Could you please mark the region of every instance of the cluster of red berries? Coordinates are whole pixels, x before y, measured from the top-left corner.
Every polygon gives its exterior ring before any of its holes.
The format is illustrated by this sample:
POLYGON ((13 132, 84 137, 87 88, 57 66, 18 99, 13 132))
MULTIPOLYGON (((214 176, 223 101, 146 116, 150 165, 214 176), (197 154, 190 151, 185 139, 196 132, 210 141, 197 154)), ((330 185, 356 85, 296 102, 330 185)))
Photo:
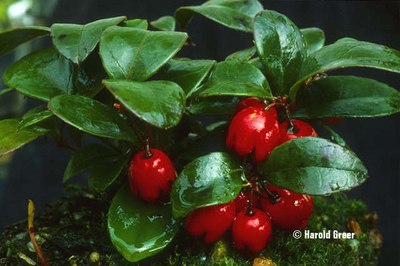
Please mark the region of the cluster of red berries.
MULTIPOLYGON (((311 196, 295 193, 288 190, 277 188, 271 184, 265 185, 257 173, 247 187, 243 188, 237 198, 229 203, 205 207, 194 210, 186 217, 185 226, 188 233, 193 236, 204 236, 204 243, 212 243, 216 241, 231 227, 232 237, 235 246, 239 251, 247 248, 252 252, 259 252, 271 241, 272 231, 272 225, 288 230, 304 229, 313 210, 313 200, 311 196), (263 190, 261 193, 260 186, 263 190)), ((263 162, 274 148, 285 142, 295 138, 307 136, 317 136, 315 131, 308 123, 298 120, 291 120, 288 116, 288 121, 278 123, 278 111, 284 110, 288 112, 290 107, 282 100, 276 101, 269 105, 258 98, 253 97, 243 100, 234 111, 234 116, 230 125, 226 142, 227 147, 239 156, 245 156, 250 155, 255 163, 263 162)), ((146 149, 137 153, 131 161, 129 171, 131 190, 135 195, 139 195, 147 201, 153 201, 160 197, 160 193, 169 194, 175 179, 175 172, 172 163, 166 154, 156 149, 150 149, 148 144, 146 149)))
MULTIPOLYGON (((235 200, 228 203, 196 209, 187 216, 185 223, 186 229, 190 235, 199 236, 205 234, 204 242, 213 243, 218 239, 231 227, 232 239, 237 250, 241 251, 247 249, 253 252, 259 252, 271 241, 272 233, 272 225, 287 230, 304 229, 313 210, 313 200, 311 196, 295 193, 285 189, 276 188, 271 184, 265 185, 256 173, 253 182, 258 182, 262 188, 262 193, 258 185, 250 183, 250 186, 243 189, 235 200)), ((309 136, 317 136, 316 132, 310 125, 303 121, 289 119, 281 123, 278 122, 278 111, 284 110, 289 112, 290 108, 282 99, 269 104, 261 99, 253 97, 242 100, 234 111, 233 118, 229 127, 226 143, 227 147, 239 156, 251 155, 254 163, 263 162, 274 148, 294 138, 309 136)))

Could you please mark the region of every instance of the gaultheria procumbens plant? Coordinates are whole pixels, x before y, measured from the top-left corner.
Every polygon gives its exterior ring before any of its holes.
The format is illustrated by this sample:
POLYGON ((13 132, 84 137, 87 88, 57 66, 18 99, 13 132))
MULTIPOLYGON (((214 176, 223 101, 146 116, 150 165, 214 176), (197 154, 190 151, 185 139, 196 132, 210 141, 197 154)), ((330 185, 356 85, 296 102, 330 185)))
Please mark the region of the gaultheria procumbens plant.
POLYGON ((21 44, 39 37, 51 36, 54 45, 32 52, 9 67, 2 78, 9 88, 1 91, 0 95, 15 90, 26 96, 42 100, 43 104, 31 110, 19 119, 0 120, 0 156, 5 155, 41 136, 51 137, 57 146, 74 151, 63 178, 64 183, 83 171, 89 170, 89 187, 98 192, 121 186, 110 204, 108 223, 111 240, 119 252, 129 261, 135 262, 158 253, 171 242, 179 229, 185 227, 191 235, 206 235, 205 242, 213 242, 234 224, 232 231, 237 249, 247 248, 254 252, 260 251, 271 239, 271 217, 281 215, 278 203, 284 196, 303 200, 306 211, 287 214, 295 222, 281 225, 289 230, 304 228, 312 209, 312 195, 322 196, 349 190, 362 184, 368 177, 367 169, 341 137, 326 125, 330 121, 338 122, 343 118, 380 117, 400 112, 400 95, 397 90, 375 80, 353 76, 327 76, 336 69, 351 67, 366 67, 400 73, 400 52, 382 45, 345 38, 324 47, 324 32, 317 28, 298 29, 290 19, 276 11, 265 10, 257 0, 211 0, 202 5, 179 8, 173 16, 163 17, 150 23, 156 30, 148 30, 148 21, 123 17, 102 19, 85 25, 55 24, 50 27, 26 27, 0 32, 0 56, 6 54, 21 44), (254 46, 230 55, 223 62, 179 58, 178 52, 191 42, 186 32, 174 30, 177 23, 183 31, 196 12, 231 29, 253 34, 254 46), (260 229, 239 226, 252 218, 267 225, 262 234, 246 237, 260 229), (216 116, 220 121, 207 127, 201 124, 197 116, 216 116), (82 138, 88 134, 92 136, 81 146, 82 138), (204 221, 208 216, 215 222, 208 225, 204 221))

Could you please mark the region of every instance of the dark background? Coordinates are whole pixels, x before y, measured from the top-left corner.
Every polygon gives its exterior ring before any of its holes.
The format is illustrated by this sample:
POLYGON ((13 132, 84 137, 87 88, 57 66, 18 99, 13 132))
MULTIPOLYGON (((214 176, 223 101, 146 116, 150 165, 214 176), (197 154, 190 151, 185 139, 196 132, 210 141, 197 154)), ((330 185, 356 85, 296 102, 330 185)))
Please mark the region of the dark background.
MULTIPOLYGON (((346 194, 351 198, 361 199, 369 205, 369 209, 377 211, 380 219, 379 228, 384 237, 384 242, 379 265, 400 265, 400 234, 399 230, 400 220, 399 194, 400 162, 399 150, 400 146, 400 114, 394 116, 371 119, 347 119, 340 125, 334 127, 361 159, 369 170, 370 178, 361 186, 346 194)), ((285 14, 300 28, 316 26, 324 30, 326 35, 326 44, 330 44, 342 37, 351 37, 361 40, 382 44, 400 50, 400 1, 261 1, 265 8, 285 14)), ((8 178, 0 186, 0 232, 8 224, 26 218, 27 206, 27 199, 33 199, 38 211, 43 210, 46 203, 56 200, 63 194, 62 179, 63 172, 72 152, 57 149, 51 141, 41 138, 16 151, 10 164, 8 178)), ((164 0, 129 1, 81 0, 60 0, 51 16, 47 18, 46 26, 50 26, 53 22, 83 24, 101 18, 125 15, 130 19, 138 18, 154 20, 161 16, 170 15, 180 6, 200 4, 204 1, 164 0)), ((178 55, 199 59, 211 59, 222 60, 231 53, 237 50, 250 47, 252 43, 252 35, 225 28, 197 14, 187 28, 189 34, 197 45, 196 47, 186 47, 178 55)), ((329 74, 348 74, 373 78, 399 89, 399 75, 383 71, 367 69, 346 69, 329 74)), ((38 104, 36 100, 28 99, 26 109, 38 104)), ((0 59, 7 65, 12 64, 12 58, 8 56, 0 59)))

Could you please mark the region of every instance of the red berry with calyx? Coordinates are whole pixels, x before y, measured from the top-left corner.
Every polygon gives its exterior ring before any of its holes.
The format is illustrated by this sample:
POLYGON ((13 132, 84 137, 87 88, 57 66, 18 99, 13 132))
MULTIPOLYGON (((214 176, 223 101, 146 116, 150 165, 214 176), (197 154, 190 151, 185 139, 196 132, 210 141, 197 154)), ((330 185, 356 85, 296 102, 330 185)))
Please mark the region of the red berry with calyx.
MULTIPOLYGON (((243 210, 249 206, 250 196, 250 188, 247 189, 243 191, 244 190, 242 190, 234 201, 235 201, 236 205, 236 212, 239 212, 243 210)), ((253 193, 252 196, 252 203, 254 208, 258 208, 259 204, 259 199, 255 193, 253 193)), ((258 190, 258 186, 256 186, 255 189, 258 190)))
MULTIPOLYGON (((256 97, 251 97, 243 100, 237 105, 232 115, 233 116, 234 116, 242 110, 248 107, 254 107, 262 109, 264 109, 267 107, 266 106, 263 99, 256 97)), ((268 112, 277 118, 278 116, 276 109, 273 105, 272 107, 269 108, 268 112)))
POLYGON ((294 126, 294 128, 291 127, 288 121, 282 122, 279 126, 280 132, 280 136, 279 145, 284 143, 290 140, 297 138, 311 136, 316 137, 318 136, 315 130, 312 126, 305 122, 300 120, 292 119, 294 120, 291 120, 294 126))
MULTIPOLYGON (((264 198, 260 200, 261 208, 269 215, 271 219, 273 224, 282 229, 292 231, 305 228, 311 215, 313 211, 313 199, 311 196, 297 193, 284 189, 277 188, 270 184, 266 188, 273 193, 276 193, 279 197, 277 202, 272 199, 268 198, 267 199, 264 198)), ((266 198, 268 195, 264 190, 263 194, 266 198)))
POLYGON ((265 106, 262 99, 257 97, 251 97, 243 100, 237 105, 232 115, 234 116, 242 110, 248 107, 254 107, 265 108, 265 106))
POLYGON ((233 223, 232 228, 232 237, 234 245, 237 250, 242 251, 247 247, 251 252, 260 252, 271 241, 272 231, 272 226, 271 221, 267 214, 263 211, 259 209, 254 208, 252 215, 248 215, 247 210, 244 210, 238 213, 233 223))
POLYGON ((160 191, 166 194, 170 193, 175 177, 175 173, 173 165, 168 156, 163 152, 157 149, 150 149, 150 154, 145 150, 138 152, 134 157, 130 163, 129 173, 131 190, 136 195, 140 194, 142 198, 148 201, 154 201, 159 197, 160 191))
POLYGON ((335 118, 324 118, 323 120, 324 124, 329 125, 337 125, 342 123, 344 119, 343 117, 337 117, 335 118))
POLYGON ((254 162, 260 162, 264 161, 272 150, 278 145, 279 137, 279 124, 276 118, 272 113, 275 111, 270 111, 271 109, 267 111, 262 108, 256 107, 247 107, 238 113, 233 119, 229 127, 226 143, 227 147, 238 155, 243 156, 254 152, 254 162))
POLYGON ((226 204, 222 204, 200 208, 190 212, 186 218, 185 223, 185 227, 188 233, 193 236, 197 237, 205 234, 203 241, 206 243, 213 243, 219 239, 230 227, 235 217, 236 213, 236 208, 235 203, 236 202, 232 201, 226 204))

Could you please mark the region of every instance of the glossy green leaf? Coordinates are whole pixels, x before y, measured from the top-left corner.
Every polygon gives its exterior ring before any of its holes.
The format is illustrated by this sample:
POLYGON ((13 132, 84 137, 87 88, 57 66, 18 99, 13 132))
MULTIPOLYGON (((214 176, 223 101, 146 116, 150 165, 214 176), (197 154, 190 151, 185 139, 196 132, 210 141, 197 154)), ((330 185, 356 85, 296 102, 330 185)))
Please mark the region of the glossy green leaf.
POLYGON ((147 203, 134 195, 128 186, 124 186, 114 197, 111 204, 108 215, 108 227, 112 243, 125 259, 131 262, 136 262, 156 254, 168 245, 172 240, 176 234, 179 228, 179 224, 172 216, 170 204, 147 203))
POLYGON ((220 204, 229 202, 237 197, 241 189, 242 183, 241 174, 242 176, 242 170, 238 161, 233 155, 221 152, 215 152, 205 156, 197 158, 186 166, 180 174, 173 186, 171 193, 171 202, 173 215, 178 218, 186 216, 192 210, 202 207, 220 204))
POLYGON ((257 14, 254 20, 253 30, 255 45, 257 49, 259 57, 264 67, 266 75, 274 94, 283 95, 298 79, 299 70, 307 56, 307 46, 302 34, 295 24, 285 16, 277 12, 266 10, 257 14))
POLYGON ((150 22, 150 25, 157 29, 165 31, 174 31, 176 25, 175 18, 171 16, 164 16, 154 21, 150 22))
POLYGON ((231 115, 240 101, 244 99, 243 97, 221 96, 213 96, 215 97, 199 98, 194 98, 190 100, 189 104, 186 108, 191 114, 198 115, 231 115))
POLYGON ((101 81, 104 71, 96 69, 96 57, 92 60, 88 60, 79 68, 61 55, 54 47, 48 47, 29 54, 16 62, 7 69, 3 77, 4 81, 9 87, 14 88, 19 92, 27 96, 39 99, 44 101, 48 101, 54 96, 62 94, 77 94, 92 97, 98 93, 102 87, 101 81))
POLYGON ((259 69, 264 73, 265 71, 263 66, 259 58, 260 57, 255 57, 257 58, 250 59, 247 63, 251 64, 258 68, 259 69))
POLYGON ((400 112, 400 92, 393 88, 387 85, 371 79, 352 76, 332 76, 314 82, 310 87, 300 92, 296 101, 296 111, 290 115, 294 118, 305 118, 309 119, 331 117, 373 117, 389 115, 400 112))
POLYGON ((44 110, 33 114, 25 115, 22 118, 17 127, 17 130, 20 130, 24 128, 40 122, 54 116, 52 112, 48 110, 44 110))
POLYGON ((170 59, 166 65, 157 72, 153 77, 158 80, 168 80, 176 83, 183 89, 185 93, 187 99, 195 91, 204 79, 205 79, 216 62, 213 60, 178 60, 170 59))
POLYGON ((8 93, 14 91, 14 88, 8 88, 0 90, 0 96, 8 93))
POLYGON ((258 165, 258 170, 265 175, 267 180, 277 187, 285 188, 298 193, 314 195, 327 195, 351 189, 358 186, 365 181, 368 176, 367 170, 363 165, 360 159, 352 152, 342 146, 321 138, 309 137, 304 137, 291 140, 275 148, 264 162, 258 165))
POLYGON ((102 32, 107 28, 118 24, 127 19, 125 16, 98 20, 85 25, 71 24, 60 24, 56 23, 51 26, 51 32, 54 44, 60 53, 75 64, 79 64, 84 61, 87 57, 96 47, 100 39, 102 32))
POLYGON ((99 163, 99 161, 106 158, 115 157, 117 154, 104 146, 96 143, 92 143, 84 146, 74 153, 70 160, 64 173, 63 184, 75 176, 87 170, 95 165, 99 163))
POLYGON ((138 141, 132 129, 126 120, 121 117, 117 110, 95 100, 84 96, 68 95, 62 95, 52 98, 48 105, 49 108, 54 114, 67 123, 85 132, 98 136, 131 141, 138 146, 138 141))
POLYGON ((180 50, 187 38, 187 34, 180 32, 165 32, 161 31, 155 32, 147 31, 135 28, 111 27, 103 32, 100 44, 100 55, 103 61, 103 66, 111 78, 116 79, 129 79, 139 81, 143 81, 147 79, 152 75, 180 50))
POLYGON ((179 8, 175 13, 175 18, 182 29, 185 29, 187 25, 196 12, 212 20, 229 28, 241 31, 251 32, 252 26, 252 21, 257 12, 263 10, 263 6, 256 0, 210 0, 199 6, 188 6, 179 8))
POLYGON ((129 20, 125 21, 123 25, 127 27, 137 28, 145 30, 149 29, 148 28, 148 24, 147 20, 135 19, 131 20, 129 20))
POLYGON ((226 57, 225 61, 235 61, 244 62, 244 63, 251 59, 255 54, 256 53, 256 49, 254 46, 243 50, 238 51, 226 57))
POLYGON ((94 143, 81 147, 71 158, 64 173, 63 184, 75 176, 85 171, 90 169, 90 173, 88 179, 89 186, 96 191, 103 191, 116 180, 129 158, 129 153, 122 155, 115 152, 102 145, 94 143))
POLYGON ((311 123, 311 124, 317 132, 319 137, 327 139, 344 147, 350 150, 352 149, 347 145, 347 144, 343 138, 328 126, 323 123, 319 121, 320 122, 315 123, 311 123))
POLYGON ((10 52, 23 43, 28 42, 39 37, 50 35, 50 29, 46 27, 34 26, 28 26, 26 27, 16 28, 3 31, 0 31, 0 57, 10 52))
POLYGON ((183 90, 175 83, 168 81, 154 81, 140 82, 125 80, 104 80, 103 82, 107 88, 115 97, 119 101, 129 110, 141 119, 159 128, 169 128, 178 124, 183 114, 185 106, 185 98, 183 90))
POLYGON ((309 54, 310 54, 318 50, 324 46, 325 40, 325 36, 324 31, 318 28, 314 27, 310 28, 305 28, 300 30, 303 35, 306 42, 309 54))
POLYGON ((272 98, 272 96, 267 80, 260 70, 250 64, 233 61, 226 61, 217 63, 211 75, 205 84, 200 87, 192 96, 193 97, 228 96, 255 96, 265 98, 272 98))
POLYGON ((88 183, 91 188, 96 191, 103 191, 111 185, 119 176, 130 157, 128 152, 128 154, 115 156, 98 160, 91 168, 90 173, 88 179, 88 183))
POLYGON ((17 131, 17 127, 21 119, 7 119, 0 121, 0 157, 13 151, 21 147, 27 143, 35 139, 40 136, 45 134, 51 130, 44 128, 35 126, 27 127, 17 131))
POLYGON ((358 41, 351 38, 343 38, 333 44, 325 46, 310 55, 301 67, 300 70, 300 75, 301 79, 294 84, 290 90, 290 98, 295 99, 298 91, 308 79, 319 73, 327 72, 337 69, 351 67, 365 67, 379 69, 397 73, 400 73, 400 52, 394 49, 389 48, 385 46, 367 42, 358 41))

